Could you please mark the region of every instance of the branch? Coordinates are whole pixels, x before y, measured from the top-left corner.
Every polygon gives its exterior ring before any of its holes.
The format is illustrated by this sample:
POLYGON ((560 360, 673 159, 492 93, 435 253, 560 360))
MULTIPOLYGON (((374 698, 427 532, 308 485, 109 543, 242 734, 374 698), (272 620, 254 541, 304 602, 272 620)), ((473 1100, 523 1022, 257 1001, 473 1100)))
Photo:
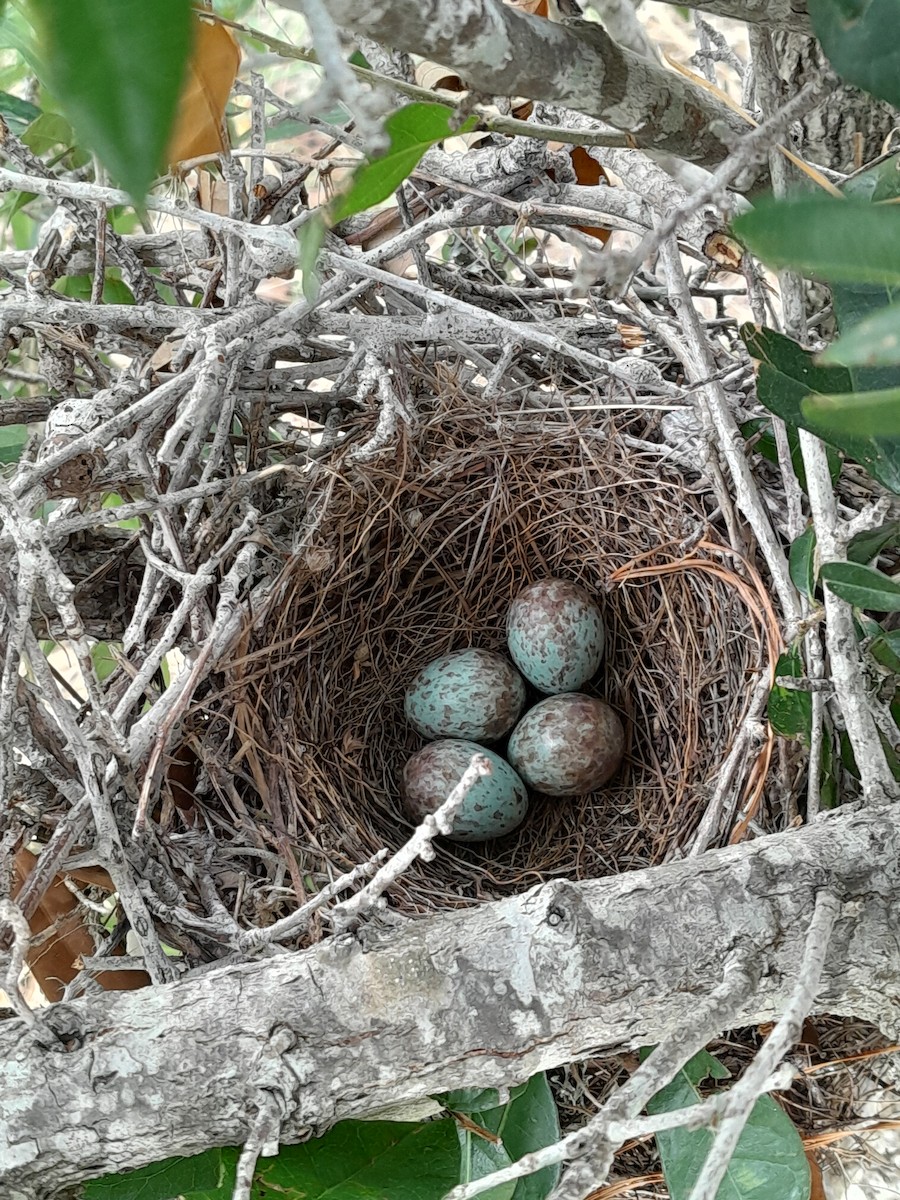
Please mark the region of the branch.
POLYGON ((717 1022, 747 1024, 773 1020, 789 1005, 818 894, 826 888, 845 903, 834 930, 817 1003, 823 1012, 859 1015, 897 1033, 890 981, 900 969, 894 917, 900 897, 900 819, 895 806, 867 807, 825 816, 811 826, 684 862, 579 884, 556 880, 518 897, 410 922, 383 932, 366 927, 363 940, 343 934, 302 952, 277 954, 258 962, 207 969, 170 986, 80 1000, 40 1011, 36 1019, 71 1047, 63 1061, 36 1048, 18 1020, 0 1021, 0 1191, 19 1200, 45 1200, 89 1177, 219 1145, 245 1144, 254 1121, 260 1086, 259 1050, 282 1027, 296 1037, 283 1059, 299 1083, 278 1136, 288 1144, 339 1121, 462 1086, 497 1087, 585 1056, 663 1041, 686 1028, 723 979, 723 965, 748 955, 756 985, 746 986, 717 1022), (79 1113, 79 1138, 71 1138, 72 1112, 79 1113))
POLYGON ((777 30, 787 30, 812 36, 813 31, 805 0, 664 0, 665 3, 678 3, 714 16, 731 18, 755 25, 770 26, 777 30))
MULTIPOLYGON (((687 79, 616 45, 600 26, 588 24, 578 31, 516 11, 497 0, 471 0, 459 5, 440 0, 331 0, 328 11, 337 25, 409 52, 417 53, 458 70, 471 89, 490 95, 519 95, 568 105, 629 134, 635 147, 666 152, 711 168, 723 160, 746 127, 727 106, 687 79)), ((287 0, 288 8, 302 9, 302 0, 287 0)))

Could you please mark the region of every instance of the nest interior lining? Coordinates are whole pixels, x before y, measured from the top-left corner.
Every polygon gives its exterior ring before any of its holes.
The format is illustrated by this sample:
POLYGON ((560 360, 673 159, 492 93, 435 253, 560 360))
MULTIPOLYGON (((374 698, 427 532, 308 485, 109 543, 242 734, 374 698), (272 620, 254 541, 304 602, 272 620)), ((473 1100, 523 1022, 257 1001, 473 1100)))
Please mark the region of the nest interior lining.
POLYGON ((594 419, 524 420, 510 413, 459 410, 459 397, 437 403, 422 424, 370 461, 355 460, 353 450, 372 433, 366 421, 319 475, 315 533, 292 561, 274 603, 231 665, 227 682, 204 704, 217 759, 231 764, 236 786, 207 798, 221 826, 245 841, 247 820, 292 852, 294 884, 308 890, 386 847, 396 849, 411 832, 398 798, 403 762, 423 744, 402 716, 404 691, 416 671, 439 654, 471 645, 503 651, 507 606, 524 585, 547 575, 567 577, 587 587, 603 609, 608 635, 605 660, 588 691, 609 701, 622 717, 627 733, 626 763, 614 780, 596 793, 563 801, 537 797, 523 826, 505 839, 470 846, 443 841, 435 861, 415 864, 391 893, 399 908, 421 912, 509 894, 554 876, 582 879, 659 863, 685 844, 695 829, 765 656, 757 624, 724 571, 677 570, 609 585, 611 573, 642 556, 642 565, 672 563, 678 544, 709 529, 702 497, 660 468, 659 458, 640 459, 594 419))

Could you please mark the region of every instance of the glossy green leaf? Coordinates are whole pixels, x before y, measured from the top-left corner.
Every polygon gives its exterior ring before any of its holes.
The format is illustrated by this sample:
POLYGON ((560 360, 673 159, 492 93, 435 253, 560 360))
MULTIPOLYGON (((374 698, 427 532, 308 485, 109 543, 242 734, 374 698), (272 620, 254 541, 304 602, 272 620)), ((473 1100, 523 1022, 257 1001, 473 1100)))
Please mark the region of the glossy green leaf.
POLYGON ((426 151, 444 138, 473 129, 477 119, 473 117, 457 128, 455 111, 439 104, 412 103, 392 114, 385 123, 385 131, 389 138, 389 147, 385 153, 371 160, 356 171, 350 189, 335 201, 330 218, 336 222, 363 211, 388 198, 412 172, 426 151))
POLYGON ((13 424, 15 425, 0 426, 0 463, 13 463, 18 461, 21 455, 28 438, 28 427, 23 424, 13 424))
POLYGON ((847 556, 850 561, 858 563, 869 563, 887 547, 900 547, 900 521, 894 520, 886 523, 875 529, 862 532, 853 537, 847 547, 847 556))
POLYGON ((299 1145, 283 1146, 276 1158, 259 1160, 253 1198, 278 1196, 280 1200, 439 1200, 459 1181, 460 1155, 455 1122, 448 1119, 419 1124, 390 1122, 342 1121, 322 1137, 299 1145))
MULTIPOLYGON (((759 1097, 753 1108, 717 1194, 717 1200, 810 1200, 810 1170, 799 1134, 789 1118, 769 1095, 759 1097)), ((683 1128, 655 1135, 671 1200, 687 1200, 713 1143, 713 1132, 705 1128, 689 1131, 683 1128)), ((728 1070, 705 1050, 689 1061, 675 1079, 658 1093, 647 1106, 648 1112, 653 1115, 694 1105, 703 1099, 698 1087, 706 1078, 721 1079, 728 1076, 728 1070)))
POLYGON ((810 598, 814 596, 816 579, 815 558, 816 539, 814 527, 811 525, 791 543, 789 554, 789 570, 792 581, 799 592, 810 598))
POLYGON ((822 579, 835 595, 858 608, 884 612, 900 611, 900 583, 872 567, 850 562, 835 562, 822 565, 820 572, 822 579))
POLYGON ((860 283, 900 285, 900 205, 874 205, 862 200, 837 198, 824 195, 787 201, 760 200, 753 210, 738 217, 733 224, 734 233, 759 257, 775 268, 789 267, 826 282, 843 281, 860 283))
POLYGON ((814 30, 835 70, 846 80, 895 106, 900 106, 900 46, 897 35, 900 24, 900 0, 809 0, 809 11, 814 30))
POLYGON ((848 331, 819 355, 819 362, 826 365, 839 364, 850 366, 871 366, 900 364, 900 303, 894 303, 876 311, 864 320, 850 327, 848 331))
MULTIPOLYGON (((531 1078, 526 1085, 521 1085, 506 1104, 473 1114, 472 1121, 502 1138, 503 1148, 513 1162, 526 1154, 552 1144, 560 1138, 560 1132, 557 1107, 545 1074, 539 1073, 531 1078)), ((559 1167, 549 1167, 516 1181, 512 1200, 545 1200, 555 1186, 560 1174, 559 1167)))
MULTIPOLYGON (((770 692, 768 703, 768 718, 775 732, 787 737, 799 737, 804 743, 809 744, 812 725, 812 700, 809 692, 784 687, 776 684, 770 692)), ((794 646, 780 656, 776 665, 775 676, 803 678, 806 672, 799 648, 794 646)))
POLYGON ((138 200, 142 199, 161 166, 168 137, 174 119, 190 50, 193 30, 190 0, 29 0, 34 23, 46 61, 46 81, 83 140, 100 157, 116 181, 138 200))
POLYGON ((136 1170, 107 1176, 87 1183, 84 1188, 83 1200, 172 1200, 180 1195, 193 1199, 200 1196, 224 1200, 230 1200, 238 1153, 234 1148, 209 1150, 197 1156, 167 1159, 136 1170))
MULTIPOLYGON (((806 429, 837 446, 835 434, 822 428, 819 421, 806 415, 802 402, 814 396, 852 392, 854 380, 847 368, 819 365, 812 354, 784 335, 748 324, 742 327, 741 334, 751 355, 760 361, 757 379, 759 400, 788 423, 806 429)), ((900 438, 875 437, 847 433, 840 435, 839 447, 890 490, 900 493, 900 438)))

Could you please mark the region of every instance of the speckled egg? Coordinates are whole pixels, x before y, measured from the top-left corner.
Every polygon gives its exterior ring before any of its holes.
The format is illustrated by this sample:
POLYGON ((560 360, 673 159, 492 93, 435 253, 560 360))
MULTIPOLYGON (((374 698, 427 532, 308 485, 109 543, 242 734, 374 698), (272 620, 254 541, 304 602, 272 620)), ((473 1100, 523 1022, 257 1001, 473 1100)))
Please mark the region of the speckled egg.
POLYGON ((568 693, 547 698, 529 710, 513 731, 508 746, 508 760, 527 785, 549 796, 579 795, 594 790, 609 780, 619 767, 624 753, 624 730, 619 717, 606 702, 578 693, 568 693))
POLYGON ((495 652, 481 649, 468 649, 444 655, 428 664, 414 678, 405 696, 405 714, 414 729, 426 738, 459 738, 489 742, 499 740, 513 727, 522 711, 525 700, 525 684, 517 670, 503 657, 495 652))
POLYGON ((465 799, 455 821, 451 839, 462 842, 480 841, 500 837, 511 832, 521 824, 527 812, 528 798, 523 782, 507 762, 496 754, 470 741, 447 739, 428 744, 409 759, 403 771, 401 791, 405 809, 415 824, 440 806, 460 780, 474 753, 484 754, 491 764, 492 774, 477 780, 465 799))
POLYGON ((547 579, 532 584, 517 596, 510 607, 507 619, 507 639, 512 658, 524 677, 542 692, 553 694, 575 691, 595 674, 602 658, 605 641, 604 626, 599 608, 585 589, 564 579, 547 579))

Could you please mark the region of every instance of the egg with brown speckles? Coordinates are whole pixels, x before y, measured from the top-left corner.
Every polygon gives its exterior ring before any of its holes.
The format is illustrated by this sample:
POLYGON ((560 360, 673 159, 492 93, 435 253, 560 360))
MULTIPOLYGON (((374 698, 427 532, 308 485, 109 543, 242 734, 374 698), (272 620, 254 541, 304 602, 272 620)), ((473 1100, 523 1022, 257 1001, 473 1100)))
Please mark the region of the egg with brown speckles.
POLYGON ((528 711, 513 731, 509 741, 507 755, 511 765, 527 785, 546 795, 559 797, 590 792, 607 782, 620 766, 624 754, 625 738, 622 723, 612 708, 603 701, 577 692, 548 697, 528 711))
POLYGON ((409 759, 403 770, 401 792, 404 806, 411 819, 417 824, 441 805, 460 781, 474 754, 483 754, 491 764, 491 775, 477 779, 457 813, 450 839, 462 842, 482 841, 500 837, 515 830, 525 818, 528 806, 527 791, 521 779, 505 760, 495 753, 469 740, 444 739, 426 745, 409 759))
POLYGON ((520 715, 525 703, 525 685, 519 673, 507 659, 494 651, 473 648, 446 654, 436 659, 420 670, 411 683, 405 695, 405 715, 415 730, 426 738, 453 738, 492 742, 500 739, 512 729, 520 715))
POLYGON ((600 608, 584 588, 567 580, 551 578, 539 581, 524 589, 513 601, 507 616, 507 640, 512 659, 524 677, 542 692, 556 694, 575 691, 596 673, 604 652, 605 632, 600 608))

